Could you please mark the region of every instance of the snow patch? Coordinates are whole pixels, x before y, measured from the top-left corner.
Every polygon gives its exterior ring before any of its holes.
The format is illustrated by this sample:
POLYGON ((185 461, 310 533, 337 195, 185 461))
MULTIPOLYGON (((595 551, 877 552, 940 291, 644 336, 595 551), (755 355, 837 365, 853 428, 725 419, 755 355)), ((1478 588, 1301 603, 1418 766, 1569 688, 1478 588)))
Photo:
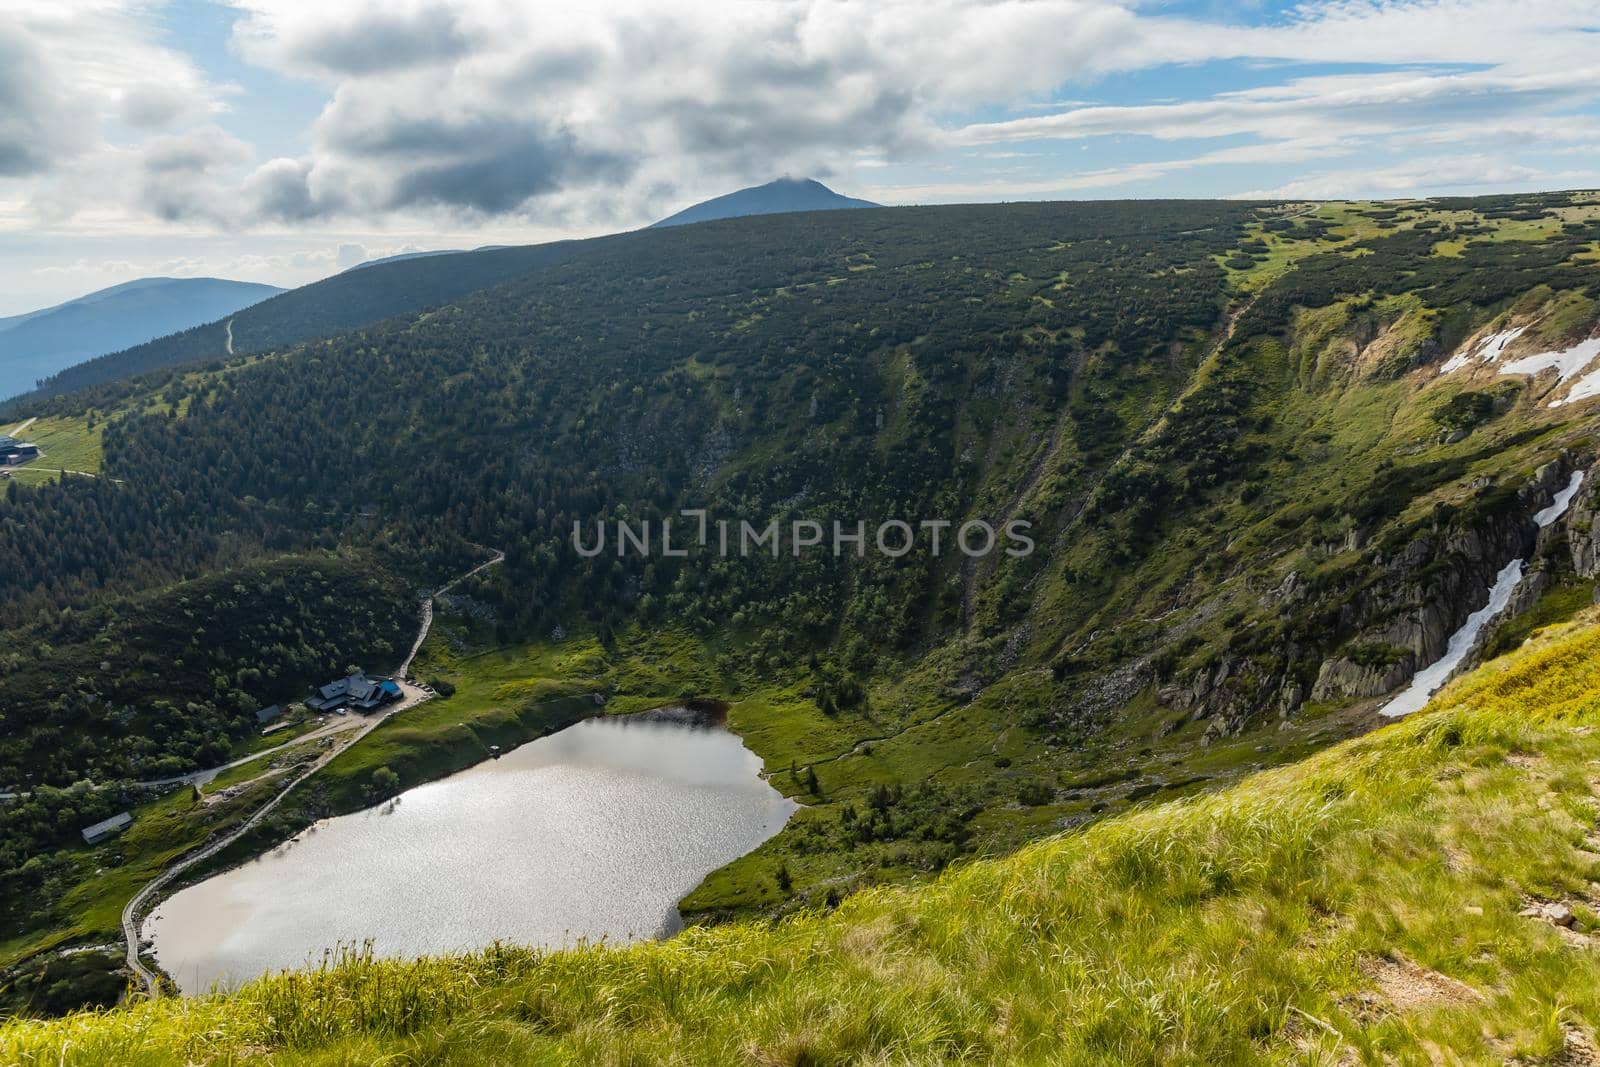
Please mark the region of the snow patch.
POLYGON ((1600 396, 1600 370, 1594 370, 1582 377, 1569 391, 1565 398, 1551 401, 1548 407, 1555 408, 1589 399, 1596 396, 1600 396))
POLYGON ((1444 657, 1415 675, 1410 685, 1381 709, 1382 714, 1389 717, 1398 717, 1418 711, 1426 705, 1430 697, 1447 682, 1472 650, 1483 627, 1505 609, 1523 576, 1525 560, 1517 559, 1507 564, 1498 575, 1486 606, 1468 617, 1465 623, 1449 640, 1444 657))
POLYGON ((1504 365, 1501 369, 1502 374, 1535 375, 1553 367, 1558 371, 1558 384, 1576 375, 1587 367, 1600 353, 1600 338, 1591 338, 1563 351, 1552 351, 1535 354, 1504 365))
MULTIPOLYGON (((1414 676, 1409 686, 1381 709, 1381 715, 1399 717, 1419 710, 1426 705, 1431 696, 1447 682, 1474 648, 1482 629, 1506 608, 1524 573, 1526 560, 1516 559, 1507 564, 1498 574, 1485 607, 1470 615, 1463 626, 1449 638, 1445 655, 1414 676)), ((1575 470, 1564 488, 1556 493, 1551 504, 1534 514, 1533 519, 1542 528, 1550 526, 1566 513, 1583 482, 1584 472, 1575 470)))
POLYGON ((1584 476, 1584 471, 1574 471, 1566 487, 1555 494, 1552 504, 1536 513, 1533 520, 1542 528, 1549 526, 1565 514, 1582 483, 1584 476))
POLYGON ((1440 367, 1440 374, 1449 373, 1462 368, 1474 360, 1482 362, 1492 362, 1498 359, 1504 348, 1527 330, 1528 326, 1519 326, 1481 339, 1466 349, 1453 356, 1440 367))

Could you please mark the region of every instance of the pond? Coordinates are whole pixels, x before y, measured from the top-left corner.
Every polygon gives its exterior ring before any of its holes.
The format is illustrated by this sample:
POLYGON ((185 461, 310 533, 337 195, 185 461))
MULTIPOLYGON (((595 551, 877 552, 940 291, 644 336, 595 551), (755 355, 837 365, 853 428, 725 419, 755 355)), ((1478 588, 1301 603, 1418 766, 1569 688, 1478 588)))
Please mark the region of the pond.
POLYGON ((543 946, 667 936, 682 925, 675 904, 710 873, 776 835, 797 807, 760 777, 761 761, 726 729, 620 716, 586 721, 364 811, 323 821, 266 855, 175 894, 156 907, 145 927, 159 962, 187 994, 233 985, 273 970, 315 965, 328 948, 371 941, 377 955, 409 957, 475 949, 497 941, 543 946))

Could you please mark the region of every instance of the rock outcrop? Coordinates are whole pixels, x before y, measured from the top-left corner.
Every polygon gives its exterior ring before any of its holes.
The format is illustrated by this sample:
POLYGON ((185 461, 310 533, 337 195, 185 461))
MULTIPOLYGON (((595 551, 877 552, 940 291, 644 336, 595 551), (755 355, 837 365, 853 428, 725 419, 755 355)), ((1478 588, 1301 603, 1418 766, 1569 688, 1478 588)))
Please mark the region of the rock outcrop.
MULTIPOLYGON (((1529 560, 1528 570, 1507 611, 1510 615, 1530 608, 1569 561, 1573 571, 1588 578, 1600 573, 1600 463, 1591 468, 1565 517, 1541 529, 1532 516, 1551 502, 1580 464, 1565 456, 1538 469, 1527 486, 1504 506, 1488 512, 1465 509, 1448 524, 1420 531, 1388 558, 1353 531, 1349 543, 1370 553, 1359 587, 1315 590, 1301 574, 1290 571, 1278 586, 1260 593, 1261 604, 1283 611, 1308 598, 1340 597, 1344 602, 1326 635, 1311 647, 1289 644, 1268 655, 1226 655, 1163 686, 1156 695, 1161 704, 1209 721, 1208 734, 1236 734, 1252 721, 1269 714, 1287 718, 1307 700, 1322 702, 1378 697, 1403 687, 1419 670, 1445 656, 1450 640, 1472 614, 1485 606, 1499 572, 1513 559, 1529 560)), ((1488 490, 1487 480, 1474 488, 1488 490)))
POLYGON ((1573 500, 1563 524, 1558 524, 1565 537, 1574 573, 1585 578, 1600 578, 1600 462, 1588 469, 1582 485, 1573 500))
POLYGON ((1323 661, 1312 689, 1312 699, 1319 701, 1347 698, 1363 698, 1376 696, 1395 690, 1410 679, 1419 665, 1415 654, 1408 653, 1401 658, 1390 664, 1363 664, 1341 656, 1335 656, 1323 661))

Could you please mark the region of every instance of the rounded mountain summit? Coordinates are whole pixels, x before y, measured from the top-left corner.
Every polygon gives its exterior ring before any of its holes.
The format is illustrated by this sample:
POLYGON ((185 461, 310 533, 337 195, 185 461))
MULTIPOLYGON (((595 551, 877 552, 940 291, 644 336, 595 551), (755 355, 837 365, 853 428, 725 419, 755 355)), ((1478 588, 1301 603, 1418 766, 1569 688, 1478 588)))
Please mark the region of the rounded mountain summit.
POLYGON ((878 207, 882 205, 866 200, 844 196, 811 179, 782 178, 762 185, 746 188, 701 202, 652 224, 652 228, 674 226, 742 216, 796 212, 878 207))

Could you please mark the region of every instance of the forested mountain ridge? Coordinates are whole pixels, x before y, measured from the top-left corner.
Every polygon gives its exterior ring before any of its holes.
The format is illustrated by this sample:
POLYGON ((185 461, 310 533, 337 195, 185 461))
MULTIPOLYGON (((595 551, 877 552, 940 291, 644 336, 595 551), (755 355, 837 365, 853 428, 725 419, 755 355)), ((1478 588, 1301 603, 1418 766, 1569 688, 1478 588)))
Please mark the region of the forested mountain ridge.
MULTIPOLYGON (((557 242, 543 245, 506 247, 401 257, 370 264, 285 292, 231 315, 64 368, 43 381, 34 392, 36 398, 54 397, 164 368, 225 357, 231 339, 233 353, 244 354, 263 351, 366 326, 396 315, 413 314, 553 263, 571 253, 582 242, 557 242)), ((3 405, 5 411, 19 410, 17 401, 3 405)))
MULTIPOLYGON (((655 671, 648 693, 717 696, 781 787, 808 802, 784 833, 689 899, 692 913, 774 907, 749 890, 783 863, 791 907, 874 879, 907 877, 1171 790, 1212 783, 1358 728, 1347 709, 1392 690, 1436 657, 1511 559, 1531 561, 1520 613, 1494 639, 1515 644, 1532 620, 1561 617, 1592 596, 1596 562, 1592 473, 1560 523, 1543 530, 1532 517, 1597 457, 1582 373, 1507 372, 1518 360, 1582 344, 1600 321, 1600 205, 1586 193, 1401 204, 1093 203, 876 210, 732 220, 591 241, 538 271, 417 316, 267 354, 34 402, 24 413, 98 420, 107 479, 8 490, 0 509, 0 608, 60 630, 59 617, 280 557, 364 550, 374 572, 413 556, 418 572, 461 557, 468 542, 506 550, 506 563, 470 590, 481 611, 444 625, 461 647, 560 643, 603 688, 655 671), (882 555, 579 555, 571 531, 600 521, 660 525, 686 507, 737 521, 1027 520, 1037 548, 1030 556, 882 555), (663 635, 680 635, 693 654, 659 650, 663 635), (1489 362, 1480 345, 1516 329, 1489 362)), ((43 757, 62 730, 104 737, 87 710, 111 682, 100 680, 77 702, 43 699, 8 711, 5 767, 49 766, 53 785, 107 769, 102 752, 43 757)), ((212 678, 200 722, 228 714, 212 678)), ((430 665, 466 672, 441 645, 430 665)))
POLYGON ((0 401, 33 389, 38 379, 50 377, 75 364, 225 316, 282 292, 279 287, 212 278, 143 278, 22 316, 0 319, 0 401))
MULTIPOLYGON (((62 606, 81 582, 103 583, 95 546, 151 544, 131 552, 156 574, 203 570, 211 538, 237 536, 290 543, 315 529, 347 532, 352 507, 507 549, 501 627, 511 634, 657 618, 708 631, 734 627, 776 664, 810 648, 848 649, 862 671, 958 639, 967 666, 1008 658, 1050 663, 1061 680, 1092 676, 1121 658, 1094 619, 1112 603, 1125 620, 1250 567, 1244 549, 1281 556, 1282 545, 1403 535, 1438 520, 1420 502, 1477 467, 1513 469, 1496 437, 1520 420, 1487 419, 1484 430, 1448 445, 1422 440, 1438 459, 1346 464, 1332 441, 1377 432, 1361 449, 1411 449, 1433 423, 1399 403, 1408 373, 1467 339, 1487 309, 1558 290, 1581 302, 1595 268, 1581 258, 1593 220, 1543 241, 1468 242, 1457 257, 1434 256, 1434 245, 1471 234, 1382 226, 1336 250, 1323 220, 1248 205, 1027 205, 816 216, 785 230, 776 219, 741 220, 604 242, 533 277, 377 333, 356 334, 166 390, 170 413, 117 419, 105 431, 106 469, 124 482, 23 492, 11 507, 60 532, 47 547, 18 536, 0 602, 34 610, 62 606), (820 522, 1002 514, 1035 520, 1048 548, 1024 560, 971 565, 921 552, 893 561, 577 558, 569 543, 572 524, 624 517, 657 521, 685 505, 755 520, 801 511, 820 522), (1293 255, 1293 268, 1235 298, 1232 339, 1220 346, 1228 273, 1293 255), (1400 425, 1340 426, 1339 404, 1366 393, 1387 398, 1400 425), (1200 574, 1152 571, 1181 557, 1169 539, 1226 530, 1225 547, 1192 555, 1200 574), (1336 345, 1365 334, 1368 350, 1395 349, 1378 368, 1340 367, 1336 345), (1307 502, 1286 481, 1326 467, 1331 495, 1307 502), (164 498, 197 513, 181 534, 159 519, 164 498), (54 507, 84 517, 54 521, 54 507)), ((1250 637, 1281 662, 1302 634, 1278 621, 1250 637)), ((1190 639, 1174 670, 1228 657, 1216 642, 1190 639)), ((1504 505, 1480 493, 1445 510, 1458 525, 1504 505)), ((1523 403, 1543 438, 1577 417, 1523 403)), ((1370 558, 1345 574, 1334 558, 1317 580, 1362 583, 1370 558)), ((1421 375, 1420 385, 1444 399, 1460 382, 1421 375)), ((1309 692, 1315 677, 1271 679, 1309 692)), ((1314 618, 1319 643, 1338 626, 1314 618)))

